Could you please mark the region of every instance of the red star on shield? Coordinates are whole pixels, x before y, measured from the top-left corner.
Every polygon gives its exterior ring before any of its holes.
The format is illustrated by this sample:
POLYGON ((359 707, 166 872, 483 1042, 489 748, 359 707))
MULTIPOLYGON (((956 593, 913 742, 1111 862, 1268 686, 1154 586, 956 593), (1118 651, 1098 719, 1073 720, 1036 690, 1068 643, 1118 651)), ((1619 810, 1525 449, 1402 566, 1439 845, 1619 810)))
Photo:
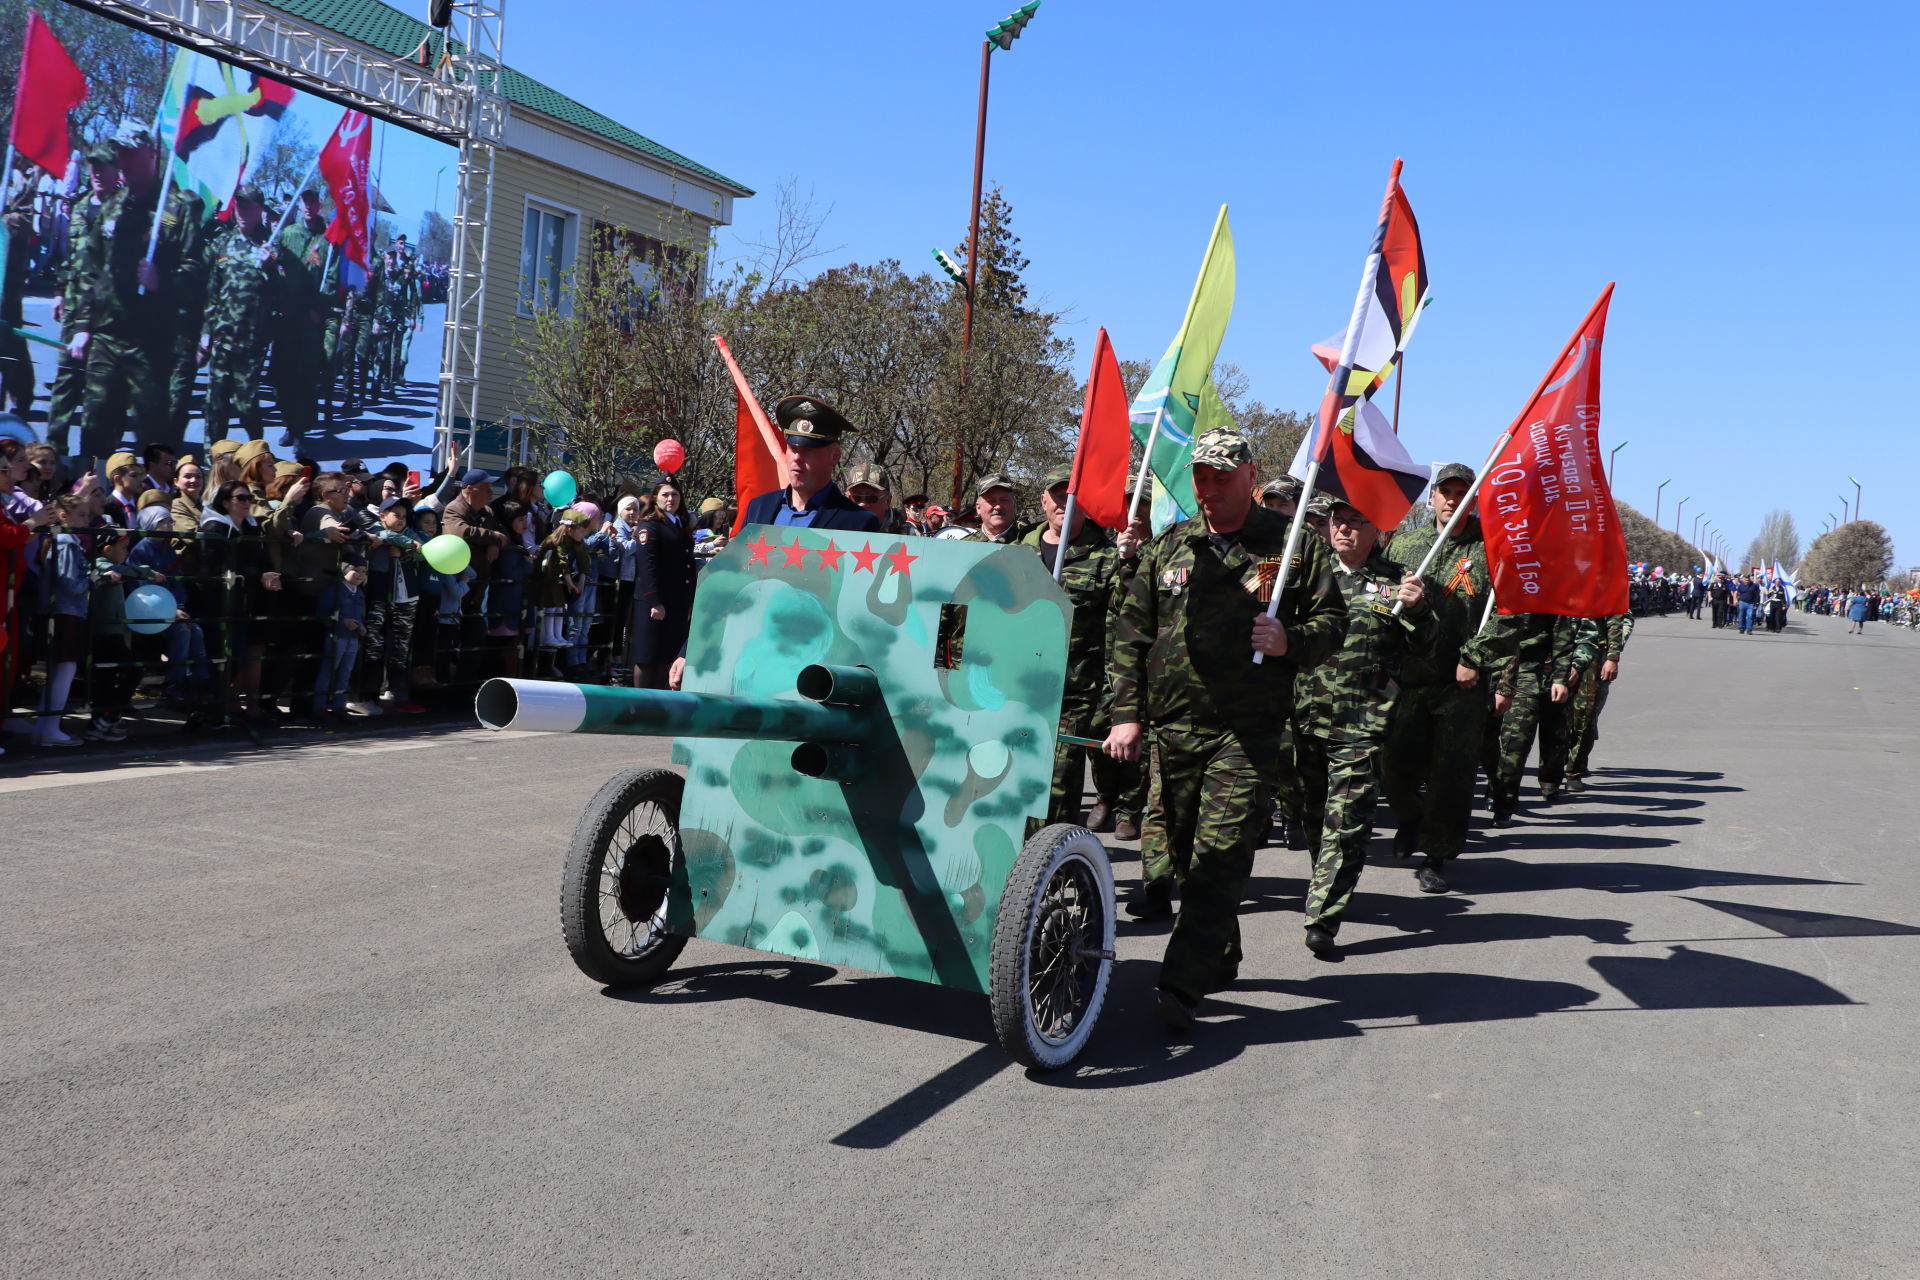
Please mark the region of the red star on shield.
POLYGON ((796 536, 796 542, 790 546, 784 546, 780 548, 785 556, 785 562, 783 568, 803 567, 804 561, 808 551, 802 544, 800 539, 796 536))
POLYGON ((872 550, 870 542, 867 542, 861 551, 852 552, 856 560, 856 571, 874 572, 874 562, 880 558, 880 554, 872 550))
POLYGON ((768 557, 772 547, 765 539, 764 534, 761 534, 754 543, 748 544, 751 553, 749 564, 770 564, 768 557))
POLYGON ((908 554, 904 542, 891 553, 884 558, 892 565, 896 573, 907 574, 908 570, 907 566, 919 558, 908 554))
POLYGON ((845 552, 837 549, 834 543, 830 540, 826 548, 816 552, 821 562, 821 567, 830 570, 838 570, 845 552))

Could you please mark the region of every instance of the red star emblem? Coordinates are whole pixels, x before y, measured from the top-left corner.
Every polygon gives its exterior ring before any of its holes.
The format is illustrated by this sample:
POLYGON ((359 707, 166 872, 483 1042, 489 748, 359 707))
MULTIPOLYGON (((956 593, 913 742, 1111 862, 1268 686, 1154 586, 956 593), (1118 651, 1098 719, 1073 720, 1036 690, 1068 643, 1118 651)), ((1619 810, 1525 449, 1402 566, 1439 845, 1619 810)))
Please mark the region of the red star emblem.
POLYGON ((867 542, 861 551, 853 552, 856 562, 856 571, 874 572, 874 562, 880 558, 880 553, 872 551, 870 542, 867 542))
POLYGON ((891 553, 884 558, 892 565, 896 573, 907 574, 908 570, 907 566, 919 558, 908 554, 904 542, 891 553))
POLYGON ((830 539, 826 548, 816 552, 821 562, 821 567, 830 570, 838 570, 840 566, 840 561, 846 553, 838 549, 830 539))
POLYGON ((749 564, 771 564, 768 558, 772 547, 765 539, 764 534, 761 534, 754 543, 748 544, 751 555, 749 564))
POLYGON ((804 561, 808 551, 802 544, 800 539, 796 536, 796 542, 790 546, 784 546, 780 548, 785 556, 784 568, 803 567, 804 561))

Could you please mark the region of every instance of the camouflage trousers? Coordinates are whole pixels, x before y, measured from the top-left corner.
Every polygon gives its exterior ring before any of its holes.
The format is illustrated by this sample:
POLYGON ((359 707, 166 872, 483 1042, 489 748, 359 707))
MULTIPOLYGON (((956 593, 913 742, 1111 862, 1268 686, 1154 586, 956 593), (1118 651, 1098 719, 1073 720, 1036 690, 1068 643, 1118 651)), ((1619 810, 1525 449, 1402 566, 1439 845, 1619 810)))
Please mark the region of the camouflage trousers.
POLYGON ((264 342, 216 342, 212 346, 207 366, 208 384, 205 411, 205 439, 210 444, 226 436, 229 419, 237 418, 245 436, 257 438, 262 435, 262 411, 260 403, 260 381, 266 354, 264 342))
POLYGON ((1297 735, 1294 746, 1302 796, 1303 821, 1310 835, 1313 870, 1305 905, 1305 925, 1318 925, 1335 934, 1364 866, 1372 831, 1382 743, 1333 741, 1310 732, 1297 735))
POLYGON ((1418 832, 1418 847, 1436 867, 1459 854, 1465 844, 1473 806, 1473 791, 1488 714, 1488 698, 1484 678, 1473 690, 1462 689, 1452 682, 1403 686, 1396 701, 1383 750, 1382 788, 1401 829, 1418 832))
POLYGON ((1571 736, 1572 740, 1566 771, 1568 777, 1583 778, 1589 769, 1591 751, 1597 739, 1597 722, 1604 707, 1611 683, 1600 679, 1598 669, 1601 664, 1595 662, 1583 675, 1573 701, 1571 736))
POLYGON ((1181 905, 1165 954, 1158 986, 1195 1001, 1235 975, 1242 956, 1238 913, 1259 845, 1271 825, 1271 780, 1278 765, 1277 746, 1271 738, 1256 738, 1230 730, 1156 726, 1154 733, 1154 771, 1141 845, 1144 883, 1179 888, 1181 905))
POLYGON ((288 322, 281 327, 275 336, 272 365, 276 406, 284 428, 299 438, 311 431, 318 423, 318 399, 325 356, 323 335, 316 326, 288 322))
MULTIPOLYGON (((1130 780, 1126 771, 1137 773, 1140 766, 1114 760, 1099 749, 1057 743, 1047 822, 1080 822, 1086 774, 1090 766, 1097 800, 1125 816, 1136 816, 1139 810, 1127 811, 1122 806, 1122 794, 1130 780)), ((1059 732, 1083 737, 1104 738, 1108 727, 1106 714, 1098 703, 1078 704, 1070 702, 1063 706, 1059 732)))
POLYGON ((167 440, 184 442, 191 414, 193 397, 200 374, 199 347, 201 317, 197 314, 183 315, 172 339, 167 368, 167 440))
POLYGON ((1500 719, 1499 754, 1490 776, 1491 807, 1497 812, 1509 812, 1517 805, 1526 763, 1537 733, 1540 740, 1540 762, 1538 780, 1543 787, 1558 786, 1564 777, 1570 739, 1571 702, 1555 703, 1550 700, 1550 685, 1546 674, 1541 667, 1522 665, 1512 675, 1513 702, 1500 719))
POLYGON ((164 421, 164 395, 159 372, 147 347, 110 334, 95 333, 91 338, 84 363, 71 363, 64 353, 53 383, 49 417, 49 440, 57 443, 66 436, 65 426, 77 420, 82 433, 76 454, 96 456, 101 463, 128 438, 140 444, 158 438, 164 421))

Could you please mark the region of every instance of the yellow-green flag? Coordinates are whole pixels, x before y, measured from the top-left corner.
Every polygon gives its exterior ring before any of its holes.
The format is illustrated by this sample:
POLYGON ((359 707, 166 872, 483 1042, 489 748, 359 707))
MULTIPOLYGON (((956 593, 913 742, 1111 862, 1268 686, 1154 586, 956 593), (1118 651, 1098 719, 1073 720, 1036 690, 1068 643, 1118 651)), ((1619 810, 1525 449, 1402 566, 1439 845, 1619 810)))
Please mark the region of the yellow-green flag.
POLYGON ((1222 205, 1181 326, 1162 359, 1131 405, 1130 417, 1135 440, 1149 451, 1149 467, 1155 481, 1153 526, 1155 533, 1196 513, 1189 463, 1194 437, 1202 431, 1234 424, 1212 381, 1212 370, 1231 314, 1235 285, 1235 257, 1227 206, 1222 205))

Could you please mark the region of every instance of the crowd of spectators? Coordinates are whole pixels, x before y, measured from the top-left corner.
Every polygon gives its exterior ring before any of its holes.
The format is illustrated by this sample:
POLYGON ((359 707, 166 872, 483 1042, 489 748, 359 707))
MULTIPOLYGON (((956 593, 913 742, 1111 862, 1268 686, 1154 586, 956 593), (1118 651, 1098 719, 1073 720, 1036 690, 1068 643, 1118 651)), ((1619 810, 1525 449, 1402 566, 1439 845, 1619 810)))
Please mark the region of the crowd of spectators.
POLYGON ((97 471, 82 471, 47 445, 0 438, 0 704, 13 744, 53 749, 126 739, 129 717, 197 732, 268 731, 292 722, 333 728, 345 718, 419 714, 422 697, 496 675, 526 675, 660 687, 686 638, 698 557, 724 545, 734 512, 713 498, 694 514, 671 478, 618 499, 585 494, 558 510, 544 501, 537 473, 518 466, 497 477, 470 467, 425 479, 399 463, 374 473, 351 461, 335 471, 274 455, 264 441, 222 442, 205 458, 176 456, 163 446, 113 454, 97 471), (467 542, 471 564, 457 575, 437 572, 421 552, 441 532, 467 542), (172 618, 128 617, 129 596, 148 584, 172 596, 172 618))

